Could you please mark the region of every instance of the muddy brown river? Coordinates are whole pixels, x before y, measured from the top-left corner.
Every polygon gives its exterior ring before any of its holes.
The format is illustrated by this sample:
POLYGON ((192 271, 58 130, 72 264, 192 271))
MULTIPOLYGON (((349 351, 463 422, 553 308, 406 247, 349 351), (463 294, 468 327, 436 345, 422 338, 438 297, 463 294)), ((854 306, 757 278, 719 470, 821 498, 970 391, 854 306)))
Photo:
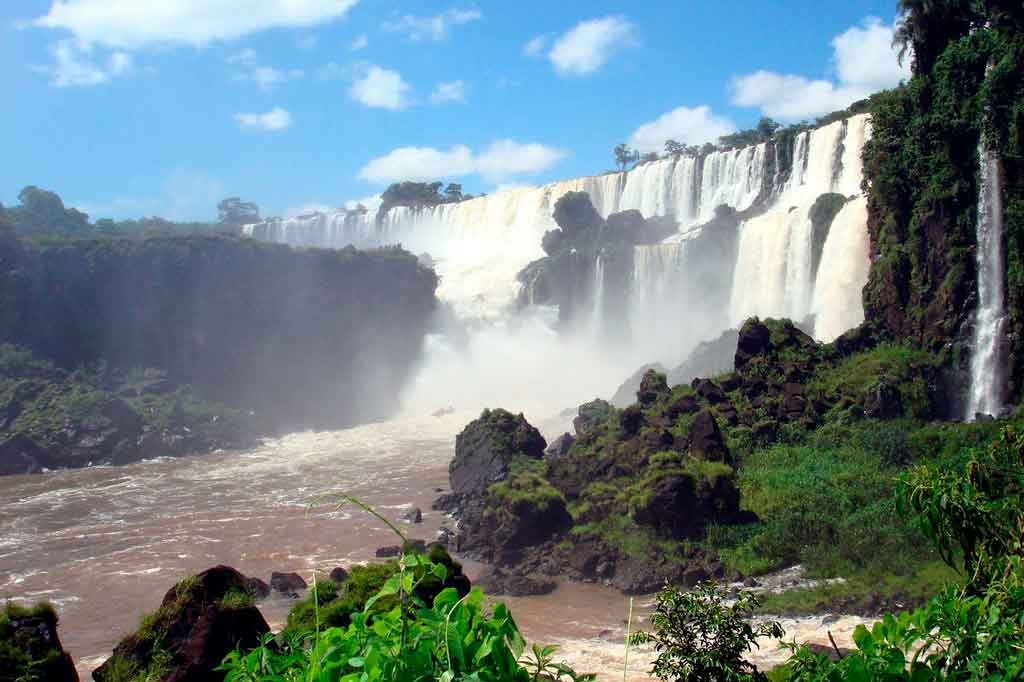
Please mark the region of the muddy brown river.
MULTIPOLYGON (((245 574, 269 580, 270 571, 327 572, 332 568, 372 560, 375 548, 396 540, 377 519, 353 507, 310 506, 310 502, 327 491, 344 490, 397 518, 410 503, 423 509, 423 524, 408 526, 408 537, 432 540, 445 519, 429 508, 438 488, 447 488, 447 466, 453 454, 455 434, 477 414, 455 413, 440 417, 403 418, 339 431, 295 434, 267 442, 255 450, 176 459, 159 459, 122 467, 104 467, 0 478, 0 598, 21 601, 48 599, 59 609, 62 641, 76 661, 84 681, 121 637, 135 628, 142 614, 156 607, 167 589, 180 578, 217 564, 231 565, 245 574)), ((549 596, 506 599, 528 640, 561 645, 563 658, 606 679, 622 679, 627 598, 608 587, 565 583, 549 596)), ((813 618, 786 621, 787 639, 826 641, 826 626, 843 646, 858 620, 813 618)), ((260 605, 272 627, 283 623, 290 601, 276 596, 260 605)), ((645 680, 650 652, 631 652, 628 679, 645 680)), ((764 665, 783 659, 775 644, 768 643, 752 657, 764 665)), ((472 577, 481 568, 467 562, 467 573, 472 577)), ((639 599, 635 611, 642 616, 645 600, 639 599)))

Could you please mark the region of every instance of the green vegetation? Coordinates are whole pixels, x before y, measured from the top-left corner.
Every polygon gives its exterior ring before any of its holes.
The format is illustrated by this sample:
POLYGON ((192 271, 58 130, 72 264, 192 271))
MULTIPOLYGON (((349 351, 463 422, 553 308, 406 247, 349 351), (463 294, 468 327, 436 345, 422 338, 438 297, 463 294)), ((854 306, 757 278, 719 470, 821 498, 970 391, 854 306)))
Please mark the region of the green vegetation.
POLYGON ((391 207, 402 206, 412 207, 433 206, 446 203, 455 203, 473 198, 473 195, 463 194, 461 184, 450 182, 442 192, 443 183, 437 181, 429 183, 405 181, 391 184, 381 195, 381 205, 379 209, 381 213, 388 211, 391 207))
POLYGON ((760 597, 746 591, 731 601, 725 591, 711 583, 702 583, 691 591, 681 591, 673 587, 667 587, 658 593, 654 612, 651 616, 652 632, 636 632, 631 639, 632 644, 653 644, 658 654, 651 671, 658 679, 682 682, 762 682, 768 679, 744 658, 759 637, 782 638, 783 630, 779 623, 770 621, 753 626, 749 621, 749 615, 760 603, 760 597))
POLYGON ((41 602, 31 607, 22 606, 8 601, 0 612, 0 682, 49 682, 55 680, 68 680, 68 670, 73 668, 67 655, 54 646, 48 638, 55 635, 58 619, 53 606, 46 602, 41 602))
MULTIPOLYGON (((379 591, 398 569, 397 561, 352 567, 346 580, 340 585, 330 581, 317 581, 306 598, 291 608, 288 615, 286 631, 305 633, 314 632, 318 622, 325 627, 347 627, 351 622, 352 614, 361 610, 368 599, 379 591)), ((385 612, 394 606, 393 600, 379 600, 375 613, 385 612)))

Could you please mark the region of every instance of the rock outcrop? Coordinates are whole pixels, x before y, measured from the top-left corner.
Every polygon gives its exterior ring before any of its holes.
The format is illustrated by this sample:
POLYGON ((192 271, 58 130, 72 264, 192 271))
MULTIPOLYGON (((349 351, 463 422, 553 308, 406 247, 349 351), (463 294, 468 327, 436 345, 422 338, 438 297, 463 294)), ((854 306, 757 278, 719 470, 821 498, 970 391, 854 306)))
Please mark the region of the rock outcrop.
POLYGON ((167 592, 159 609, 146 619, 140 629, 124 638, 115 648, 111 657, 92 673, 96 682, 118 682, 126 673, 160 682, 212 682, 224 679, 224 673, 216 670, 226 655, 237 647, 255 647, 269 628, 259 610, 252 604, 246 577, 231 567, 216 566, 179 583, 167 592))
POLYGON ((27 608, 8 602, 0 613, 0 679, 16 681, 25 680, 44 680, 48 682, 80 682, 70 655, 64 651, 57 632, 58 617, 52 606, 42 603, 32 608, 27 608))

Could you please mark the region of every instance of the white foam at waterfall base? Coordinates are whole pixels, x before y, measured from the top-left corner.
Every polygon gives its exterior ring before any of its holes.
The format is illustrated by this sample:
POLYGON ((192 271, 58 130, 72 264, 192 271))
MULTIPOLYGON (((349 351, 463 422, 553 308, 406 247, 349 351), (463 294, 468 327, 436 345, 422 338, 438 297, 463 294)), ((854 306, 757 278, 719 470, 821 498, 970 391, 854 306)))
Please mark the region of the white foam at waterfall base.
POLYGON ((1003 254, 1003 212, 999 161, 995 153, 983 141, 979 144, 980 176, 977 221, 977 245, 976 249, 978 294, 973 340, 973 354, 971 360, 971 384, 966 418, 971 421, 978 414, 999 415, 1003 409, 1006 380, 1006 360, 1003 348, 1006 319, 1003 254))
POLYGON ((820 193, 831 192, 860 196, 862 148, 871 129, 866 114, 797 135, 792 144, 793 169, 784 186, 770 189, 768 144, 712 153, 701 160, 679 156, 640 165, 630 171, 572 179, 538 187, 521 187, 452 204, 420 208, 396 207, 383 214, 340 212, 264 223, 245 228, 254 237, 298 245, 371 247, 399 243, 414 253, 429 253, 439 276, 438 297, 451 314, 426 342, 424 367, 404 395, 407 409, 432 411, 450 405, 467 410, 486 406, 545 405, 555 411, 614 391, 623 378, 645 363, 679 364, 692 347, 753 315, 791 318, 799 322, 816 315, 815 336, 826 341, 862 321, 861 289, 867 268, 867 230, 861 203, 845 207, 828 233, 817 277, 812 281, 811 207, 820 193), (536 306, 518 313, 513 306, 520 288, 515 275, 531 261, 544 256, 540 246, 544 232, 555 227, 552 214, 556 200, 569 191, 586 191, 601 216, 633 208, 648 216, 673 214, 682 231, 662 244, 637 248, 627 319, 608 318, 610 290, 605 292, 603 270, 589 273, 592 297, 579 303, 592 319, 573 330, 555 334, 556 313, 536 306), (711 292, 688 271, 685 240, 723 204, 742 212, 768 191, 774 192, 763 213, 742 224, 735 262, 701 264, 734 275, 728 292, 711 292), (698 312, 699 303, 724 298, 731 302, 720 310, 698 312))

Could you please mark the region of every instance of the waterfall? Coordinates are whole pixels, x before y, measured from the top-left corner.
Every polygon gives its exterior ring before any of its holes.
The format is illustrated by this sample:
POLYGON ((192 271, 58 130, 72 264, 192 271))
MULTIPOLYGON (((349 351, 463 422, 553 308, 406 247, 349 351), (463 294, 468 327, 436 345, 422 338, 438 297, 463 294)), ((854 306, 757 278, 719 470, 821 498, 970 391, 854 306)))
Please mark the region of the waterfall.
POLYGON ((994 150, 989 149, 983 137, 979 144, 980 180, 976 229, 977 237, 976 256, 978 279, 978 303, 975 315, 970 393, 966 417, 970 421, 978 414, 999 415, 1004 407, 1006 380, 1006 361, 1004 344, 1007 315, 1005 304, 1003 250, 1003 210, 1001 192, 1001 176, 999 160, 994 150))
MULTIPOLYGON (((578 386, 581 401, 597 395, 602 380, 609 391, 639 365, 655 361, 676 365, 698 343, 751 316, 787 316, 799 322, 814 318, 814 336, 826 342, 863 320, 861 293, 868 267, 866 205, 861 194, 861 152, 870 133, 869 116, 861 115, 795 135, 788 150, 766 143, 698 157, 675 156, 644 163, 627 172, 615 172, 502 191, 456 203, 416 208, 396 207, 384 212, 333 211, 245 226, 246 233, 255 238, 301 246, 339 248, 349 245, 366 248, 399 243, 412 253, 428 253, 439 276, 438 297, 461 327, 458 335, 434 338, 427 350, 434 363, 419 384, 430 400, 460 389, 463 395, 535 395, 538 381, 556 382, 567 391, 578 386), (544 232, 555 227, 552 217, 555 202, 568 191, 586 192, 601 216, 635 208, 646 217, 672 215, 680 231, 659 244, 634 247, 631 286, 624 299, 629 319, 610 319, 614 294, 604 283, 614 267, 605 257, 594 261, 591 320, 557 336, 553 328, 559 312, 533 305, 526 314, 514 310, 520 288, 515 275, 530 262, 544 256, 540 243, 544 232), (837 215, 826 238, 819 270, 812 274, 813 246, 810 210, 818 196, 831 191, 853 198, 837 215), (738 243, 720 240, 710 231, 718 206, 752 213, 739 227, 738 243), (459 388, 455 378, 474 373, 496 385, 459 388), (498 375, 490 368, 497 348, 509 355, 507 373, 498 375), (784 157, 793 159, 788 174, 777 163, 784 157), (618 343, 610 345, 595 342, 614 334, 618 343), (461 366, 452 359, 472 357, 461 366)), ((575 395, 556 396, 565 408, 575 395)))
POLYGON ((868 259, 866 205, 861 194, 862 164, 860 157, 865 143, 871 132, 868 115, 859 115, 799 134, 793 142, 793 166, 785 185, 763 213, 744 222, 740 229, 740 241, 730 300, 730 322, 735 326, 752 315, 790 318, 799 323, 814 318, 814 337, 828 342, 864 320, 861 293, 866 277, 868 259), (856 197, 836 217, 826 239, 823 253, 829 262, 822 262, 813 282, 812 275, 813 250, 810 211, 816 199, 828 191, 856 197))
POLYGON ((604 276, 604 268, 602 255, 598 254, 595 261, 594 274, 594 280, 592 290, 592 305, 590 331, 594 340, 601 340, 603 314, 604 308, 604 291, 605 287, 604 276))

